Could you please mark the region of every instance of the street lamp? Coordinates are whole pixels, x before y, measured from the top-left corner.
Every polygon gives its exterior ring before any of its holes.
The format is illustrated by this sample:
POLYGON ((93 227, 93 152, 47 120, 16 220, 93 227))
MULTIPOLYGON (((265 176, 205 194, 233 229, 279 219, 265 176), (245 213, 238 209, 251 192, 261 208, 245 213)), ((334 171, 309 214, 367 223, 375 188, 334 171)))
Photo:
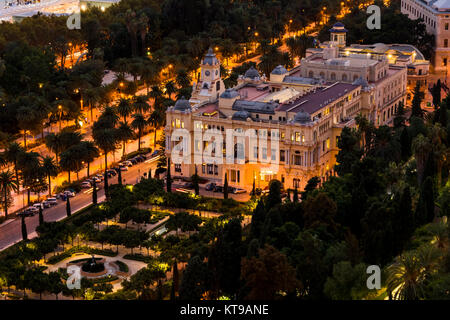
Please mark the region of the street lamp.
POLYGON ((62 110, 62 105, 58 105, 59 115, 59 129, 61 132, 61 126, 62 110))

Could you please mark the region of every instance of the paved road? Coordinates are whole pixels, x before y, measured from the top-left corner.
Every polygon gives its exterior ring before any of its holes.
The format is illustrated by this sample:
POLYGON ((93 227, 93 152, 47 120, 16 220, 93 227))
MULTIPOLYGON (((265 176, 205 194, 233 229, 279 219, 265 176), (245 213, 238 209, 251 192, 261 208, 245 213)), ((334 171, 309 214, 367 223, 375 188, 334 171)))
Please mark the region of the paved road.
MULTIPOLYGON (((0 226, 0 251, 22 240, 21 229, 21 218, 17 218, 0 226)), ((140 176, 141 176, 151 168, 154 173, 157 163, 156 158, 152 159, 129 168, 129 171, 122 171, 122 180, 128 184, 136 184, 140 176)), ((66 217, 66 205, 64 201, 58 200, 58 204, 51 208, 45 209, 43 213, 45 221, 57 221, 66 217)), ((83 190, 73 198, 70 199, 70 201, 72 212, 82 209, 92 203, 92 193, 85 189, 83 190)), ((37 236, 35 230, 38 225, 39 221, 38 215, 26 218, 26 223, 29 236, 28 238, 30 239, 37 236)), ((102 188, 98 193, 98 202, 103 201, 105 197, 104 194, 103 184, 101 184, 102 188)), ((109 179, 109 183, 117 183, 117 176, 109 179)))

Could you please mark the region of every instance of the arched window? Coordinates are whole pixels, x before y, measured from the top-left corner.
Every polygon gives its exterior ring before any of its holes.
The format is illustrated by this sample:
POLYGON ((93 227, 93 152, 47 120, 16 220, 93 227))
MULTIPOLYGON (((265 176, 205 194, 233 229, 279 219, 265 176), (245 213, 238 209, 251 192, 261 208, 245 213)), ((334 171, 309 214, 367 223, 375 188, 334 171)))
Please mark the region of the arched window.
POLYGON ((335 73, 331 73, 331 80, 336 80, 336 74, 335 73))
POLYGON ((216 91, 220 91, 220 81, 217 81, 216 84, 216 91))
POLYGON ((313 78, 314 76, 314 72, 313 71, 309 71, 309 78, 313 78))
POLYGON ((324 72, 320 72, 320 78, 324 79, 325 77, 325 76, 324 72))
POLYGON ((344 74, 342 76, 342 81, 347 81, 347 76, 348 75, 344 74))

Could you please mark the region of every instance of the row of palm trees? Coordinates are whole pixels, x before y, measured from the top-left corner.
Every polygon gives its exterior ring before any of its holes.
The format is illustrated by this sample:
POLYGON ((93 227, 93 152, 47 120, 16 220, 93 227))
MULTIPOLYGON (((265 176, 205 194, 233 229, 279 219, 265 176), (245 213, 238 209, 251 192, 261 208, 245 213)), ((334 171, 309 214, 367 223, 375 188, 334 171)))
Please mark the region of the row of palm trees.
POLYGON ((0 162, 2 166, 7 167, 4 171, 0 172, 0 187, 1 199, 0 203, 5 215, 5 220, 8 215, 8 209, 13 203, 13 199, 10 193, 19 191, 20 186, 27 190, 28 196, 28 204, 30 201, 30 192, 41 193, 48 189, 51 194, 51 178, 57 176, 58 172, 58 165, 52 156, 42 156, 35 152, 28 152, 16 142, 11 142, 6 146, 4 151, 0 155, 0 162), (12 170, 8 167, 12 165, 12 170))

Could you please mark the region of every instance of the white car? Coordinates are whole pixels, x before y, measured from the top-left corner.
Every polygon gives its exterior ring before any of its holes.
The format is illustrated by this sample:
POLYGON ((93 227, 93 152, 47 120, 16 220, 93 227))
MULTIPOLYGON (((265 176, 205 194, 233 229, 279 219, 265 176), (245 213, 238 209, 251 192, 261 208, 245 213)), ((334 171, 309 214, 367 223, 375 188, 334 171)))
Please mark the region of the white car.
POLYGON ((233 188, 233 194, 247 193, 245 192, 247 192, 245 189, 239 188, 233 188))
POLYGON ((132 162, 127 160, 127 161, 122 162, 122 165, 130 167, 134 166, 133 165, 133 163, 132 162))
POLYGON ((37 208, 39 211, 39 208, 45 209, 43 208, 45 207, 44 204, 40 203, 36 203, 32 205, 34 206, 33 207, 37 208))
POLYGON ((57 205, 57 199, 55 198, 49 198, 44 201, 44 206, 46 202, 48 204, 51 206, 57 205))
POLYGON ((120 165, 122 166, 119 166, 121 171, 128 171, 128 167, 124 165, 120 165))
POLYGON ((85 181, 81 184, 81 188, 86 189, 88 189, 92 187, 90 182, 89 181, 85 181))
POLYGON ((75 196, 75 192, 69 191, 71 190, 67 190, 63 192, 66 196, 70 197, 74 197, 75 196))

